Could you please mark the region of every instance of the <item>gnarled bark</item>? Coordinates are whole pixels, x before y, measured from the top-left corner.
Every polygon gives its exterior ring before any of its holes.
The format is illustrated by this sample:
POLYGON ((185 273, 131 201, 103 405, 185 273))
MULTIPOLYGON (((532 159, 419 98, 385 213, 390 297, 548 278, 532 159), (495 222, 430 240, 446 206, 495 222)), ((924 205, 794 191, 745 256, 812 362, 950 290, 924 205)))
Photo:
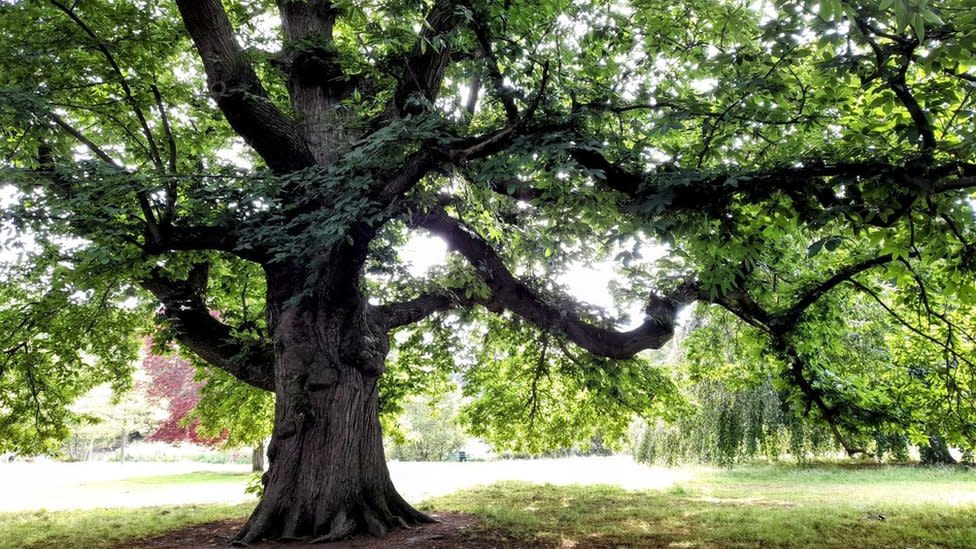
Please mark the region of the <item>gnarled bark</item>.
POLYGON ((234 542, 245 544, 264 539, 304 539, 318 542, 335 541, 360 532, 382 537, 390 530, 430 521, 404 501, 394 488, 386 464, 378 415, 377 383, 388 348, 386 332, 376 329, 367 317, 362 296, 339 290, 315 301, 269 307, 269 319, 275 340, 275 382, 276 404, 274 429, 268 451, 269 469, 263 479, 265 495, 234 542))

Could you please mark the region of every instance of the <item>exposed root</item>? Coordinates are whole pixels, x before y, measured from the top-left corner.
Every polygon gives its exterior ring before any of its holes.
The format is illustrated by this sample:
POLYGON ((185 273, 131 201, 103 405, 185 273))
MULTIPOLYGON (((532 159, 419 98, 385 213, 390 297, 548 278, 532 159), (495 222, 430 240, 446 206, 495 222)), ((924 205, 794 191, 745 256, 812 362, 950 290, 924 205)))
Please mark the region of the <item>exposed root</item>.
POLYGON ((265 539, 274 539, 282 541, 305 541, 316 544, 343 540, 360 532, 378 538, 386 537, 394 529, 409 529, 420 524, 437 522, 431 518, 408 505, 395 491, 373 501, 339 509, 328 519, 329 515, 325 508, 320 508, 313 517, 301 512, 300 506, 293 505, 286 509, 280 509, 276 512, 266 501, 261 504, 232 544, 239 547, 246 547, 251 543, 265 539))
POLYGON ((373 512, 368 507, 363 509, 362 518, 365 527, 367 531, 371 536, 380 538, 386 536, 389 530, 373 512))
POLYGON ((261 502, 257 507, 243 528, 232 541, 232 545, 240 547, 247 547, 251 543, 259 540, 261 534, 267 530, 270 520, 269 513, 266 509, 264 502, 261 502))
POLYGON ((331 522, 329 531, 327 534, 311 539, 309 543, 317 544, 341 540, 355 533, 356 529, 356 522, 349 518, 345 510, 341 509, 335 516, 331 522))

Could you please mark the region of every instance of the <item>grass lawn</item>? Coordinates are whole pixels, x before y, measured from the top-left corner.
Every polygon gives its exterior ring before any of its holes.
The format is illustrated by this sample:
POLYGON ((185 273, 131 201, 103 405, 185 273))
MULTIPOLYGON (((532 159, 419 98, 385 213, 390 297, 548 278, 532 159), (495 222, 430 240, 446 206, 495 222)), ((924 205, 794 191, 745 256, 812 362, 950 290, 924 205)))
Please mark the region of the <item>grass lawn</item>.
POLYGON ((901 548, 976 548, 976 474, 962 468, 929 468, 825 465, 812 468, 788 466, 757 466, 726 470, 702 469, 688 482, 664 491, 629 492, 615 487, 541 486, 522 483, 504 483, 463 492, 426 502, 424 509, 474 513, 484 518, 483 527, 501 540, 529 541, 541 547, 676 547, 901 548))
POLYGON ((110 546, 119 542, 137 539, 175 530, 196 524, 247 516, 254 507, 253 503, 237 505, 195 505, 139 508, 133 509, 107 509, 51 512, 39 511, 0 514, 0 549, 53 548, 90 549, 110 546))
MULTIPOLYGON (((801 548, 976 548, 976 473, 963 468, 933 468, 821 465, 809 468, 789 466, 755 466, 726 470, 696 468, 691 480, 665 490, 633 492, 610 486, 563 486, 504 483, 468 490, 425 502, 421 507, 432 512, 464 512, 479 515, 484 521, 466 536, 495 541, 501 547, 518 542, 523 546, 568 548, 663 547, 685 548, 778 547, 801 548)), ((59 547, 92 548, 163 533, 199 523, 246 516, 254 504, 232 506, 203 505, 116 510, 0 513, 0 548, 59 547)), ((117 481, 123 489, 154 483, 177 484, 227 482, 226 475, 190 474, 117 481)))
POLYGON ((151 488, 161 486, 176 486, 188 484, 240 484, 245 485, 255 474, 249 472, 241 473, 235 473, 204 471, 198 471, 190 473, 135 477, 113 480, 90 482, 84 484, 85 487, 97 489, 138 490, 142 488, 151 488))

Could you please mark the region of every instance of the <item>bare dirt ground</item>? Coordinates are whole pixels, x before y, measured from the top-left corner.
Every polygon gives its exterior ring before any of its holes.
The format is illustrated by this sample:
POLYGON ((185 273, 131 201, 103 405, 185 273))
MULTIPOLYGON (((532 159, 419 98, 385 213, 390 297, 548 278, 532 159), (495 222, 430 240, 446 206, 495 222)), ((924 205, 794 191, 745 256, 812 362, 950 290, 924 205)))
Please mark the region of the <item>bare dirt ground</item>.
MULTIPOLYGON (((478 517, 461 514, 433 514, 437 522, 412 529, 396 531, 382 539, 362 536, 322 545, 323 549, 380 549, 401 548, 432 549, 527 549, 531 546, 508 539, 501 539, 487 530, 478 528, 478 517)), ((200 525, 152 538, 115 546, 111 549, 209 549, 228 546, 231 538, 243 524, 243 520, 228 520, 200 525)), ((307 546, 304 542, 266 542, 249 546, 258 549, 273 549, 302 547, 307 546)))

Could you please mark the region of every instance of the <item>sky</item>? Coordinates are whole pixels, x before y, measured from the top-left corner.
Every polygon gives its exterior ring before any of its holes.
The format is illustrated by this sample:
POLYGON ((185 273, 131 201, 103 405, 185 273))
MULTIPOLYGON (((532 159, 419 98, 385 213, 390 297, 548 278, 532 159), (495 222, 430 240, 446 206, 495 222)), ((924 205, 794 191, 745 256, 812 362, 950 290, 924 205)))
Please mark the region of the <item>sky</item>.
MULTIPOLYGON (((621 283, 625 280, 615 274, 614 263, 607 261, 590 265, 576 264, 570 267, 565 274, 557 277, 557 281, 567 287, 571 295, 576 301, 600 307, 610 312, 618 311, 610 290, 610 284, 614 281, 621 283)), ((402 248, 402 257, 409 263, 408 270, 413 277, 421 277, 428 273, 431 268, 445 263, 450 252, 445 242, 437 236, 413 234, 402 248)), ((634 304, 629 310, 620 312, 626 313, 630 321, 616 327, 625 330, 636 328, 644 321, 643 304, 634 304)), ((663 247, 654 247, 643 255, 655 261, 667 252, 663 247)))

